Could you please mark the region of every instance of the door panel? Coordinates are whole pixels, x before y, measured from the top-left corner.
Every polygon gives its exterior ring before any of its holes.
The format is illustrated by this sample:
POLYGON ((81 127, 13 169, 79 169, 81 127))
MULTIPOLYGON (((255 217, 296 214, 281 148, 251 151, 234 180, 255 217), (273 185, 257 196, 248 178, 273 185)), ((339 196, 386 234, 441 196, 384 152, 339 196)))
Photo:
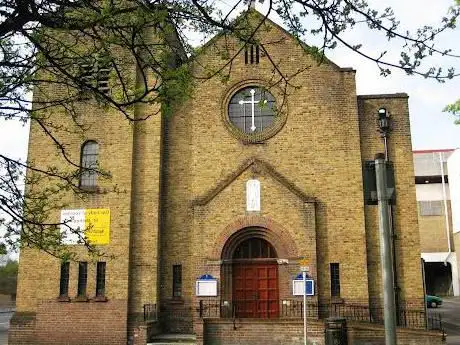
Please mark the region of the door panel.
POLYGON ((278 317, 279 313, 278 271, 277 263, 245 263, 243 264, 234 264, 233 269, 233 298, 236 308, 237 317, 244 318, 273 318, 278 317))

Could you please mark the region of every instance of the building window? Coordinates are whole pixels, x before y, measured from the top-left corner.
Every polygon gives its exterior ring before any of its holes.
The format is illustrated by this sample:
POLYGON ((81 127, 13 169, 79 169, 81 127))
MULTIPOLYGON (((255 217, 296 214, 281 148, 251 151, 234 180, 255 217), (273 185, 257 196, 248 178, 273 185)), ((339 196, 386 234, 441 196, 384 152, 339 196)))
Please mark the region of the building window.
POLYGON ((228 108, 228 114, 230 123, 243 132, 249 134, 261 132, 271 126, 275 118, 275 99, 273 95, 264 88, 256 86, 250 86, 239 90, 239 91, 232 96, 228 108))
POLYGON ((331 285, 330 283, 331 289, 331 297, 340 297, 340 274, 339 263, 330 263, 330 273, 331 285))
POLYGON ((421 216, 438 216, 443 215, 443 202, 441 201, 419 201, 419 211, 421 216))
POLYGON ((109 60, 103 58, 101 54, 97 54, 80 65, 80 73, 81 79, 88 88, 95 88, 100 92, 104 94, 109 94, 109 77, 111 69, 109 60))
POLYGON ((276 252, 272 245, 265 240, 260 238, 251 238, 246 240, 239 244, 239 245, 235 250, 233 255, 233 259, 255 259, 272 258, 276 258, 277 256, 276 252))
POLYGON ((245 46, 245 64, 259 64, 260 56, 260 49, 259 45, 251 44, 245 46))
POLYGON ((173 297, 181 297, 182 295, 182 265, 173 265, 173 297))
POLYGON ((68 262, 63 262, 61 263, 60 282, 60 289, 59 296, 62 297, 67 297, 68 295, 69 281, 70 263, 68 262))
POLYGON ((81 150, 81 160, 80 165, 81 169, 80 180, 80 187, 84 189, 95 189, 96 187, 97 168, 98 162, 98 150, 99 150, 97 142, 91 140, 84 143, 81 150))
POLYGON ((96 284, 96 297, 104 297, 105 295, 105 281, 106 263, 104 262, 97 262, 96 284))
POLYGON ((78 281, 77 292, 77 296, 80 297, 86 297, 87 279, 87 262, 79 262, 78 281))

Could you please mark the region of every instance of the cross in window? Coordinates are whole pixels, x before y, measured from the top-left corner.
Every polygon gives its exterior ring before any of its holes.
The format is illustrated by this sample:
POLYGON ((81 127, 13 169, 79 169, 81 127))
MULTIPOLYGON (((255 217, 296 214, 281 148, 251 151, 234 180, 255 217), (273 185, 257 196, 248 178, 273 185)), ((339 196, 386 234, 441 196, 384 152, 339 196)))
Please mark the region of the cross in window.
POLYGON ((255 101, 255 90, 253 89, 250 90, 251 96, 251 100, 249 101, 240 100, 239 103, 240 104, 244 106, 244 104, 251 104, 251 112, 252 110, 251 118, 252 120, 251 131, 255 131, 256 128, 255 123, 255 104, 259 102, 257 101, 255 101))

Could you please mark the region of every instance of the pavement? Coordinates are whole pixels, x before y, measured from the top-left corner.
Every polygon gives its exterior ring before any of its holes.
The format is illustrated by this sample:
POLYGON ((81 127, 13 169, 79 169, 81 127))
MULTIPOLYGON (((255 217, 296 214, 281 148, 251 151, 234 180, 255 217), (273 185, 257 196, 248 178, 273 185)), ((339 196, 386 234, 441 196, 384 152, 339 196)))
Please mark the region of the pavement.
POLYGON ((9 307, 8 309, 0 308, 0 345, 7 345, 8 341, 8 337, 9 321, 13 314, 9 307))
POLYGON ((444 327, 447 334, 447 345, 460 345, 460 297, 447 297, 443 299, 443 305, 437 308, 429 308, 428 311, 430 313, 437 313, 441 314, 443 327, 444 327))

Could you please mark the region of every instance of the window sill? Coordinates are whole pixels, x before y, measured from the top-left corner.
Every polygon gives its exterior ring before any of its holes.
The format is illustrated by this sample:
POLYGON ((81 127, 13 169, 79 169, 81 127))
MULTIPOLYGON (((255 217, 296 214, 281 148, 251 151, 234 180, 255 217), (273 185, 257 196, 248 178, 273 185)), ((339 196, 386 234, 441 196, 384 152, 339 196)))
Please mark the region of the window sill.
POLYGON ((87 296, 79 296, 75 297, 76 298, 72 300, 75 302, 88 302, 89 300, 87 296))
POLYGON ((184 304, 185 302, 183 298, 181 297, 171 297, 171 299, 169 301, 170 304, 184 304))
POLYGON ((63 296, 59 296, 57 299, 58 302, 69 302, 71 301, 69 297, 65 295, 61 295, 63 296))
POLYGON ((332 298, 331 296, 331 303, 334 304, 344 304, 344 302, 345 302, 343 298, 337 296, 333 296, 332 298))
POLYGON ((109 300, 104 296, 95 296, 92 300, 92 301, 97 302, 106 302, 109 300))
POLYGON ((79 186, 79 188, 82 192, 89 193, 100 193, 101 191, 99 186, 79 186))

